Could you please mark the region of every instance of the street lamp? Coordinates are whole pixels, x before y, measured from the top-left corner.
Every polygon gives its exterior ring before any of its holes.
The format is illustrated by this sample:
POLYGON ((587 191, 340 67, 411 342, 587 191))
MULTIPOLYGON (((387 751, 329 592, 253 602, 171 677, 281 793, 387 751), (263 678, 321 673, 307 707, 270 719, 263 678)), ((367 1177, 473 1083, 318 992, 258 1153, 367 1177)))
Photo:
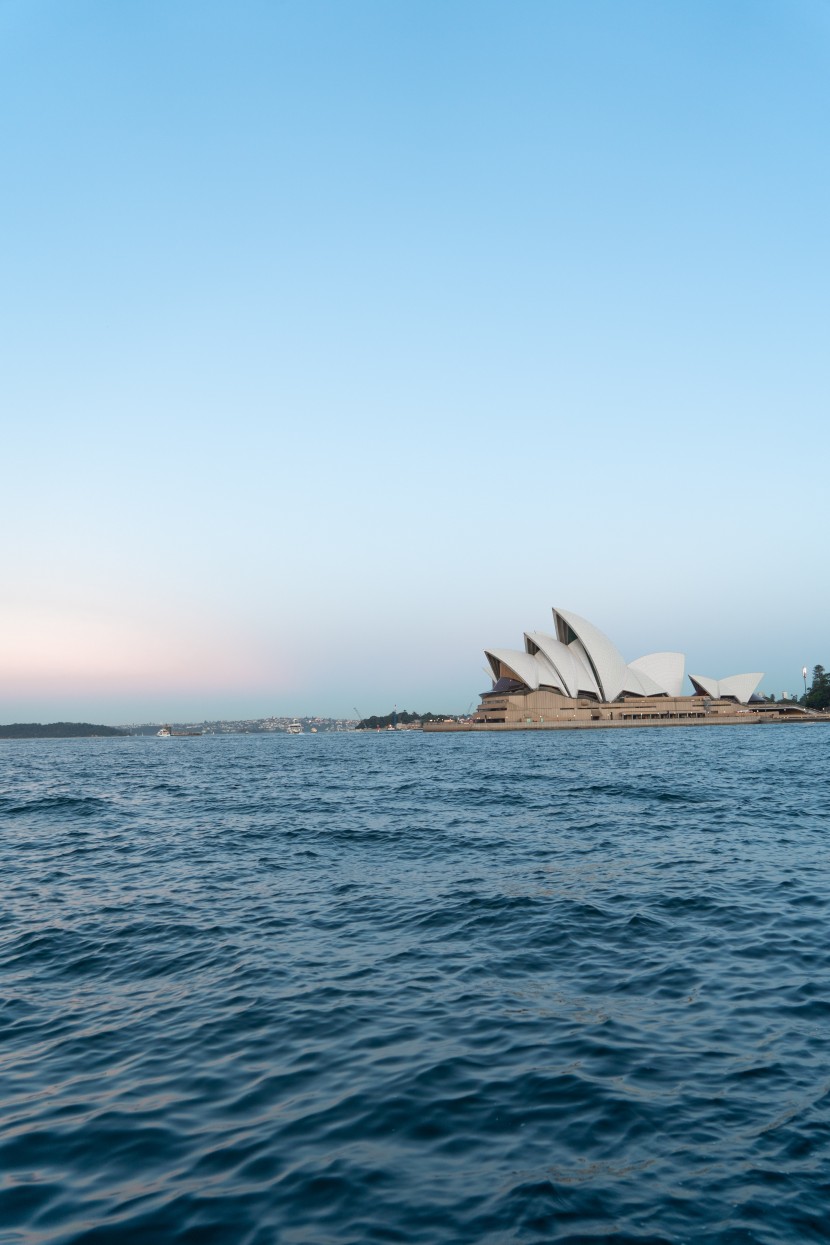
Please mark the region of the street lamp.
POLYGON ((807 695, 807 668, 808 667, 804 666, 802 671, 802 675, 804 680, 804 688, 805 700, 807 695))

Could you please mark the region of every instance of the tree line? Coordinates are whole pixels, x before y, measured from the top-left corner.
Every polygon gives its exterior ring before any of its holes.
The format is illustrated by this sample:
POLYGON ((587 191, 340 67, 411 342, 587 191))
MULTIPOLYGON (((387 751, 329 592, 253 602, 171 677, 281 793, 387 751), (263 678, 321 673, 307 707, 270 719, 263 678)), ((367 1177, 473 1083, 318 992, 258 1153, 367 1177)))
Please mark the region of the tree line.
POLYGON ((121 736, 125 732, 109 726, 87 723, 57 722, 52 724, 30 723, 17 723, 0 725, 0 738, 77 738, 82 737, 121 736))
MULTIPOLYGON (((428 712, 423 714, 404 710, 397 713, 397 725, 406 725, 421 724, 436 721, 443 721, 447 715, 438 715, 428 712)), ((393 724, 394 713, 390 713, 384 716, 375 715, 362 719, 355 729, 383 729, 393 724)))
POLYGON ((800 698, 800 703, 811 709, 825 709, 830 707, 830 676, 822 665, 816 665, 813 670, 812 684, 807 693, 800 698))

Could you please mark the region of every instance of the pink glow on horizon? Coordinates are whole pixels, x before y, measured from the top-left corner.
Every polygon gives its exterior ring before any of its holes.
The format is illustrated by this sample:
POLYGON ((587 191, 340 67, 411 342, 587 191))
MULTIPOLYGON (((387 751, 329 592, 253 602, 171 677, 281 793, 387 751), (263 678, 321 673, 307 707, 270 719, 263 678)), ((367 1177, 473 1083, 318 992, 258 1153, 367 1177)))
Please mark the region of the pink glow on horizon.
POLYGON ((273 694, 293 691, 297 680, 268 653, 260 637, 221 635, 190 620, 167 616, 154 620, 108 616, 98 610, 63 612, 59 618, 47 612, 22 611, 6 622, 6 641, 0 654, 0 681, 4 698, 25 696, 54 697, 118 694, 159 695, 245 693, 265 687, 273 694))

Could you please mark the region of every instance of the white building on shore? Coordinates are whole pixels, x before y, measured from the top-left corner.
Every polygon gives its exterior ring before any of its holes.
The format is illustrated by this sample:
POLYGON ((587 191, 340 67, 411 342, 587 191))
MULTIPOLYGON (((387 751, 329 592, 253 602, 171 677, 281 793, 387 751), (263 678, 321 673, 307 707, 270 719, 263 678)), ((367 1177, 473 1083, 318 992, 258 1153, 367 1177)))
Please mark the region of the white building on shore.
POLYGON ((524 649, 494 649, 484 650, 493 676, 493 689, 483 694, 475 720, 491 722, 515 722, 558 719, 610 719, 699 717, 711 714, 721 705, 724 712, 735 713, 736 707, 761 700, 755 694, 763 673, 731 675, 719 679, 701 675, 689 675, 693 693, 684 697, 685 655, 675 651, 654 652, 627 662, 609 638, 589 621, 570 611, 553 608, 553 634, 533 631, 524 634, 524 649))

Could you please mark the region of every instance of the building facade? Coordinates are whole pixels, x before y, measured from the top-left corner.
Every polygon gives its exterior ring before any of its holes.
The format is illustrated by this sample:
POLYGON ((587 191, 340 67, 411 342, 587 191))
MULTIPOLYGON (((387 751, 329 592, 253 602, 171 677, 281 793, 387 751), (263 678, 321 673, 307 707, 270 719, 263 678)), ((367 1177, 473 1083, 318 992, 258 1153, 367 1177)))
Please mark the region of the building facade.
POLYGON ((484 651, 493 676, 493 689, 483 694, 472 723, 484 725, 532 725, 603 722, 647 722, 690 721, 715 717, 739 719, 761 703, 755 692, 763 676, 760 672, 717 679, 699 675, 689 676, 694 693, 684 696, 685 658, 681 652, 654 652, 627 663, 608 637, 587 620, 570 611, 553 608, 554 633, 528 632, 524 634, 524 649, 493 649, 484 651))

